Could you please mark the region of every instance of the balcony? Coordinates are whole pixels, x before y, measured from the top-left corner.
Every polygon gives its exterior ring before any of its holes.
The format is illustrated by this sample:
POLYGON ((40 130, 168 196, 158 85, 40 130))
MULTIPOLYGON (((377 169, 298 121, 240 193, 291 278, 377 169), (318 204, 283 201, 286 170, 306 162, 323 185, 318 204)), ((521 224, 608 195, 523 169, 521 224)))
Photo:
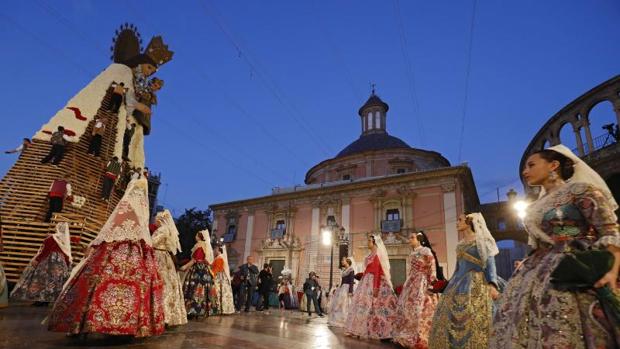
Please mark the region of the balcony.
POLYGON ((399 220, 385 220, 381 221, 381 228, 382 232, 388 232, 386 233, 395 232, 400 232, 402 225, 402 219, 397 219, 399 220))
POLYGON ((282 239, 284 236, 286 232, 286 229, 284 228, 274 228, 276 229, 271 229, 270 235, 272 240, 277 239, 282 239))
MULTIPOLYGON (((596 137, 592 140, 594 148, 590 154, 585 155, 589 155, 597 151, 617 143, 615 137, 608 133, 604 134, 596 137)), ((579 152, 578 148, 574 148, 573 150, 572 148, 573 153, 578 154, 579 154, 579 152)), ((587 154, 588 147, 587 144, 584 144, 584 150, 587 154)))

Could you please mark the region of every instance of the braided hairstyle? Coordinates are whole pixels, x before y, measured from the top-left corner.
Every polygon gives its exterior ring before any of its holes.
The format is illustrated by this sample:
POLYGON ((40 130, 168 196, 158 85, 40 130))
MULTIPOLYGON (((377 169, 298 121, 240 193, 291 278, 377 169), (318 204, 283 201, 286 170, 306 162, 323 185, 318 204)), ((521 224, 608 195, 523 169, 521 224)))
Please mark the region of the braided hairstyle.
POLYGON ((539 155, 543 159, 548 162, 557 161, 559 162, 559 166, 557 170, 558 175, 564 180, 567 180, 573 176, 574 172, 574 163, 571 159, 560 153, 553 150, 547 149, 542 150, 534 153, 539 155))
POLYGON ((436 276, 438 280, 445 280, 445 276, 443 274, 443 268, 439 265, 437 256, 436 255, 435 251, 434 251, 428 238, 424 232, 420 230, 420 231, 416 233, 416 236, 421 245, 425 247, 429 248, 434 258, 436 270, 436 276))

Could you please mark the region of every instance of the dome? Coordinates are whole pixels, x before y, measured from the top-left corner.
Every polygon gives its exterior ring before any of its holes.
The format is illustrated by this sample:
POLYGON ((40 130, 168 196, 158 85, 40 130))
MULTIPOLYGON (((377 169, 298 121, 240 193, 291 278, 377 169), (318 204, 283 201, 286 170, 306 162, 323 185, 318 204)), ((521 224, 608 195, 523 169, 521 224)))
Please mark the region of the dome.
POLYGON ((365 109, 376 106, 379 106, 383 108, 385 113, 386 112, 390 109, 389 108, 388 104, 382 101, 374 92, 371 95, 362 107, 358 110, 358 115, 362 116, 365 109))
POLYGON ((409 145, 400 139, 385 133, 375 133, 371 134, 366 134, 361 136, 337 154, 336 158, 339 158, 351 155, 368 151, 384 150, 389 149, 412 149, 409 145))

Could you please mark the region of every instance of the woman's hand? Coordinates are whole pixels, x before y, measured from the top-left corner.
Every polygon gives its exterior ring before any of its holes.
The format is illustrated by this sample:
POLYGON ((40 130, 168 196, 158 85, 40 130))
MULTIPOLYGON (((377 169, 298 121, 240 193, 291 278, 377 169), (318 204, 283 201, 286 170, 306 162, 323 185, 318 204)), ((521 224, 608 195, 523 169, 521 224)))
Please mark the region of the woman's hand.
POLYGON ((492 284, 490 284, 489 287, 489 293, 490 297, 494 300, 496 300, 499 298, 500 294, 496 287, 492 284))
POLYGON ((617 289, 617 284, 620 268, 620 248, 614 245, 610 245, 606 248, 614 255, 614 262, 612 267, 609 272, 608 272, 599 280, 594 284, 594 288, 600 288, 605 286, 609 286, 614 293, 617 289))
POLYGON ((607 273, 599 280, 594 284, 595 289, 596 288, 600 288, 605 286, 609 286, 611 290, 615 292, 617 288, 618 272, 618 270, 612 270, 607 273))

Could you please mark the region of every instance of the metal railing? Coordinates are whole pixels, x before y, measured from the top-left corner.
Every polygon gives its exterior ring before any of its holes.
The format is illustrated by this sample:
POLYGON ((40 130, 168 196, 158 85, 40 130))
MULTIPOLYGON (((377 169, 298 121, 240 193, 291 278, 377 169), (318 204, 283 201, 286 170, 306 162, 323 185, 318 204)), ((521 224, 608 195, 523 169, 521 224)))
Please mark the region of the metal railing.
POLYGON ((285 234, 286 230, 285 228, 274 228, 276 229, 271 229, 271 239, 279 239, 283 238, 284 234, 285 234))
POLYGON ((399 220, 382 220, 381 223, 381 228, 382 232, 400 232, 402 225, 402 219, 397 219, 399 220))
MULTIPOLYGON (((587 155, 594 152, 617 143, 617 141, 613 135, 609 133, 607 133, 596 137, 592 140, 594 149, 589 153, 587 153, 588 146, 584 143, 584 152, 587 155)), ((579 154, 579 150, 577 146, 571 150, 576 154, 579 154)))

